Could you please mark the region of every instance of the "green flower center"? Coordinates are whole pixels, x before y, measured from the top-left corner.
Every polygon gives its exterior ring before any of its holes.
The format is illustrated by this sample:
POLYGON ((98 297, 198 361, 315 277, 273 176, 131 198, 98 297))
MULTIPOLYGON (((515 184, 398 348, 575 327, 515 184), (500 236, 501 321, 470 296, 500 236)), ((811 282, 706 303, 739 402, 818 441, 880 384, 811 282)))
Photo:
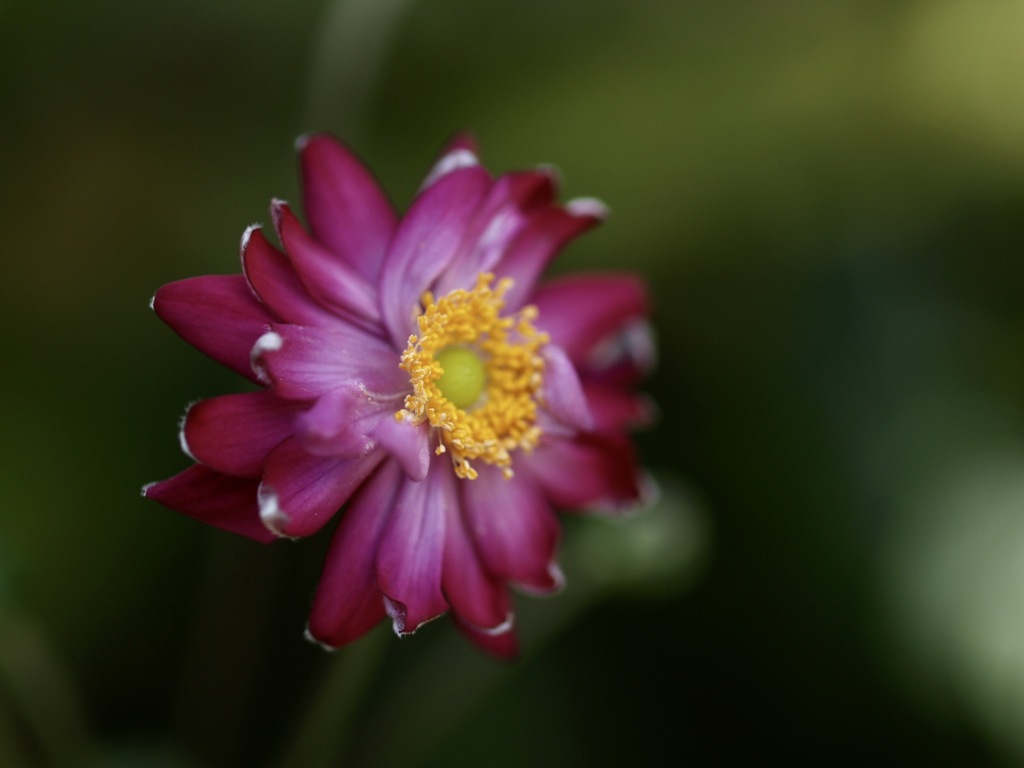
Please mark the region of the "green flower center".
POLYGON ((486 384, 486 370, 483 362, 473 350, 460 346, 448 346, 435 355, 435 359, 440 365, 443 372, 436 382, 441 394, 457 408, 468 410, 477 402, 486 384))

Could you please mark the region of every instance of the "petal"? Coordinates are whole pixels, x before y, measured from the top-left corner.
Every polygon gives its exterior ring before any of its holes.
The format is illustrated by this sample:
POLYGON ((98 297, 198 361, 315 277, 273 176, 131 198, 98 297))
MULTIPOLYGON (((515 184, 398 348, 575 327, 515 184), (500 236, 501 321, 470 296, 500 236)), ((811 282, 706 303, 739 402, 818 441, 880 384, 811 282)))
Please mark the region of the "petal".
POLYGON ((390 413, 400 407, 401 401, 397 399, 391 407, 372 397, 364 388, 354 382, 349 382, 323 394, 312 408, 298 417, 296 424, 296 432, 306 450, 316 455, 351 458, 365 455, 376 446, 376 441, 370 436, 379 421, 390 418, 390 413))
POLYGON ((509 245, 502 259, 494 268, 495 276, 512 278, 513 284, 505 297, 507 306, 514 310, 527 302, 534 291, 537 280, 555 257, 572 239, 600 223, 607 216, 607 211, 597 205, 574 205, 570 203, 565 208, 551 207, 531 212, 514 239, 509 245))
POLYGON ((251 380, 256 379, 250 366, 249 353, 255 341, 267 328, 272 319, 266 308, 255 298, 241 275, 212 275, 186 279, 164 285, 155 294, 152 305, 157 315, 185 340, 215 360, 251 380))
POLYGON ((442 580, 442 590, 454 613, 460 621, 475 629, 493 634, 508 628, 511 622, 511 609, 507 590, 504 584, 490 575, 482 565, 471 538, 464 523, 461 509, 456 503, 446 507, 445 547, 442 580))
POLYGON ((388 200, 366 168, 343 144, 327 134, 316 134, 299 139, 297 143, 303 175, 304 210, 315 238, 339 256, 342 262, 371 282, 376 281, 388 244, 396 225, 396 216, 388 200))
POLYGON ((372 434, 379 442, 381 446, 395 458, 412 481, 419 482, 425 478, 429 469, 431 454, 429 445, 430 429, 428 423, 414 424, 407 419, 399 421, 392 416, 379 421, 372 434))
POLYGON ((505 478, 497 468, 489 465, 482 465, 477 478, 460 484, 464 517, 484 566, 497 579, 510 581, 531 591, 549 592, 562 586, 561 576, 554 562, 560 531, 558 522, 550 506, 538 488, 526 477, 505 478))
POLYGON ((575 368, 563 350, 555 345, 549 344, 542 349, 541 355, 544 361, 542 392, 544 408, 560 422, 575 429, 588 430, 592 428, 593 421, 583 389, 575 368))
POLYGON ((463 236, 491 182, 486 172, 477 165, 452 171, 436 181, 418 196, 399 226, 390 247, 380 279, 381 312, 385 326, 396 346, 404 349, 409 335, 414 331, 422 293, 427 290, 455 255, 463 236))
POLYGON ((445 294, 456 288, 470 288, 480 273, 491 271, 502 258, 511 243, 526 221, 527 214, 534 209, 548 207, 556 194, 556 180, 551 169, 539 169, 534 171, 518 172, 505 175, 495 181, 466 230, 458 250, 447 269, 437 282, 437 293, 445 294))
POLYGON ((380 399, 386 399, 410 389, 408 377, 399 367, 399 356, 387 342, 351 326, 319 327, 274 324, 271 331, 259 340, 253 349, 253 366, 273 387, 274 393, 282 398, 306 400, 314 399, 346 382, 358 382, 380 399))
POLYGON ((519 656, 519 648, 518 639, 514 627, 510 627, 507 631, 497 634, 485 632, 470 626, 456 619, 456 626, 465 636, 484 651, 500 659, 510 661, 519 656))
POLYGON ((630 441, 622 435, 605 435, 590 434, 577 436, 575 440, 556 440, 540 445, 531 454, 517 458, 517 467, 542 486, 544 492, 554 505, 561 509, 573 509, 583 507, 620 511, 632 509, 644 499, 644 487, 630 441))
POLYGON ((372 628, 385 617, 383 597, 377 586, 374 571, 374 563, 382 530, 388 518, 398 489, 402 483, 401 471, 395 462, 385 460, 355 495, 342 516, 333 536, 315 596, 307 630, 314 639, 329 646, 338 647, 356 639, 372 628))
POLYGON ((616 274, 590 274, 551 281, 540 288, 532 301, 540 311, 536 325, 550 334, 553 342, 564 349, 577 366, 586 361, 589 354, 601 341, 627 325, 631 321, 646 315, 648 311, 648 300, 643 282, 638 277, 616 274))
POLYGON ((408 634, 449 609, 441 588, 445 532, 445 507, 457 504, 454 475, 447 466, 440 470, 436 464, 424 481, 419 483, 403 481, 381 539, 376 560, 377 583, 385 597, 385 607, 392 619, 395 633, 408 634))
POLYGON ((306 453, 298 439, 293 437, 283 442, 268 455, 258 493, 259 515, 265 526, 275 534, 282 537, 297 538, 310 535, 318 530, 337 513, 339 509, 383 458, 383 453, 375 451, 363 457, 350 459, 324 458, 306 453))
POLYGON ((347 318, 375 328, 379 325, 376 287, 340 258, 334 252, 311 237, 303 228, 286 203, 275 199, 271 209, 278 234, 299 278, 307 292, 323 306, 347 318))
POLYGON ((143 496, 156 501, 172 509, 208 524, 265 543, 276 538, 260 523, 256 498, 258 481, 252 479, 232 477, 197 464, 166 480, 148 485, 143 489, 143 496))
POLYGON ((244 232, 241 247, 241 257, 244 275, 251 289, 278 317, 286 322, 304 325, 333 325, 340 321, 338 317, 325 309, 312 299, 303 286, 289 260, 268 242, 259 227, 253 226, 244 232))
POLYGON ((647 426, 653 422, 657 414, 657 407, 647 396, 636 394, 621 387, 588 381, 583 385, 590 411, 594 419, 594 430, 599 432, 614 433, 624 430, 647 426))
POLYGON ((264 462, 268 452, 293 433, 295 418, 301 406, 293 401, 281 400, 270 393, 262 391, 222 396, 197 402, 188 410, 182 427, 181 440, 186 452, 195 460, 217 471, 241 477, 259 478, 264 462))

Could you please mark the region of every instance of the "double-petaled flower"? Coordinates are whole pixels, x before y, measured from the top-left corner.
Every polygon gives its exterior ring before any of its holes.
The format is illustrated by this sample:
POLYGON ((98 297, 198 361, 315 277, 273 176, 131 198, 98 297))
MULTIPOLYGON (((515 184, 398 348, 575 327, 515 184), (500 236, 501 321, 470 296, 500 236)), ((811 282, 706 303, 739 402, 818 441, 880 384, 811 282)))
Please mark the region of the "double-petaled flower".
POLYGON ((355 640, 388 615, 401 635, 448 611, 468 637, 495 654, 510 655, 517 650, 509 585, 540 594, 557 590, 563 581, 555 559, 560 529, 554 510, 630 508, 644 492, 626 429, 645 419, 648 408, 633 388, 654 355, 646 325, 647 299, 642 282, 630 276, 606 274, 539 280, 563 245, 604 218, 604 206, 587 198, 556 205, 556 179, 547 168, 492 177, 479 165, 470 139, 456 139, 436 164, 406 215, 400 219, 369 173, 345 147, 325 134, 299 141, 308 232, 282 200, 272 202, 271 213, 281 251, 254 225, 241 238, 242 275, 196 277, 162 286, 153 298, 155 312, 189 343, 263 388, 199 401, 188 410, 180 432, 182 448, 196 463, 182 473, 144 488, 144 495, 204 522, 262 541, 309 536, 339 516, 309 620, 308 635, 332 648, 355 640))

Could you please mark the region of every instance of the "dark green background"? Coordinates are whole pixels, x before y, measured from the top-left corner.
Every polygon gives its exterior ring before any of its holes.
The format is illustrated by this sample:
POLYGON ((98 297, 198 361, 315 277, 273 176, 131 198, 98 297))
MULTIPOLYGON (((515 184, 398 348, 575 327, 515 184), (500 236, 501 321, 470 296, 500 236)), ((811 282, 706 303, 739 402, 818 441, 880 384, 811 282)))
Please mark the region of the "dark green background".
MULTIPOLYGON (((1024 7, 1011 1, 572 0, 364 2, 377 17, 396 6, 386 45, 374 50, 372 20, 319 1, 180 2, 0 0, 0 191, 5 275, 0 280, 3 414, 0 525, 0 751, 29 765, 250 766, 281 764, 320 680, 365 681, 351 705, 348 765, 510 766, 679 765, 983 765, 1021 762, 1024 702, 1024 244, 1024 7), (145 307, 156 286, 190 275, 237 271, 237 239, 275 195, 299 202, 292 140, 303 131, 329 129, 348 139, 403 208, 449 132, 466 128, 478 134, 486 164, 496 172, 552 161, 564 172, 567 196, 599 196, 614 216, 570 248, 559 269, 626 268, 646 274, 653 288, 661 364, 647 387, 662 409, 658 427, 639 437, 643 458, 667 491, 659 512, 682 521, 678 541, 655 557, 613 566, 634 530, 574 519, 566 535, 569 589, 553 601, 520 600, 525 657, 513 668, 482 660, 444 620, 401 642, 384 629, 346 662, 303 642, 302 629, 327 538, 262 547, 201 526, 139 498, 140 485, 185 468, 174 433, 187 401, 240 389, 240 382, 179 340, 145 307)), ((335 764, 330 734, 318 756, 335 764)))

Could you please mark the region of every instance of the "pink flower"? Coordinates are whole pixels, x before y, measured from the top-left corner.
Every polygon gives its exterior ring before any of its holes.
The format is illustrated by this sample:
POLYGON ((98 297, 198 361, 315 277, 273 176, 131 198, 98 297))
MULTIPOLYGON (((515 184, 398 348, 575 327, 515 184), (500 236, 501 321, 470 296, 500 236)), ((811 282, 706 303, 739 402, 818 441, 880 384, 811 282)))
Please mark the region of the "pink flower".
POLYGON ((448 611, 467 636, 493 654, 516 653, 509 585, 540 594, 557 590, 563 582, 555 558, 561 529, 553 509, 622 509, 637 503, 643 489, 626 429, 646 418, 646 406, 632 389, 652 358, 645 288, 636 277, 606 274, 537 281, 564 244, 605 217, 603 205, 587 198, 556 205, 556 180, 547 168, 492 177, 479 165, 470 139, 457 138, 433 168, 407 214, 400 220, 367 170, 344 146, 325 134, 299 140, 308 233, 285 202, 274 200, 270 211, 283 252, 271 245, 258 225, 245 230, 241 243, 242 275, 196 277, 164 285, 152 303, 161 319, 203 352, 264 388, 200 401, 188 410, 181 429, 181 447, 196 463, 182 473, 144 488, 144 496, 212 525, 262 541, 309 536, 341 512, 309 620, 308 635, 332 648, 355 640, 388 615, 401 635, 448 611))

